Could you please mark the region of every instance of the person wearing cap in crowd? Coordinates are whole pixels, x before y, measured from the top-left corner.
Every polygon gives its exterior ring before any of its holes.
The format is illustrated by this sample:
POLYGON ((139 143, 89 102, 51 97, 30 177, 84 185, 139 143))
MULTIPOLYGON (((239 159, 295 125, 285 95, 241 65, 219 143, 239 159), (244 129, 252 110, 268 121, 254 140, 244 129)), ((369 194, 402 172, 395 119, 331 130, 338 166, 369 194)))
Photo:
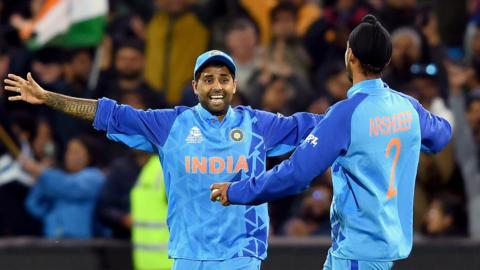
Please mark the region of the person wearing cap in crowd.
POLYGON ((109 138, 140 150, 158 153, 163 167, 168 203, 168 216, 167 223, 170 229, 169 256, 174 259, 173 269, 260 269, 261 260, 266 258, 269 221, 267 205, 225 207, 210 203, 208 187, 213 183, 222 180, 237 181, 243 178, 257 177, 265 172, 266 157, 284 154, 294 149, 324 116, 315 114, 298 113, 288 117, 241 106, 232 108, 230 104, 237 87, 235 63, 230 56, 220 51, 215 50, 202 53, 197 59, 194 71, 193 89, 200 103, 193 107, 178 106, 172 109, 152 110, 136 110, 129 106, 119 105, 113 100, 105 98, 97 100, 73 98, 42 89, 28 73, 27 80, 9 73, 5 89, 19 94, 8 99, 12 101, 21 100, 34 104, 43 104, 77 117, 92 121, 95 129, 106 131, 109 138))
POLYGON ((346 69, 353 86, 347 91, 347 98, 331 107, 323 119, 289 158, 261 176, 232 183, 220 183, 212 185, 211 200, 219 198, 224 205, 255 205, 302 192, 315 177, 322 174, 331 166, 332 170, 333 196, 331 215, 332 244, 323 269, 391 269, 393 261, 408 257, 412 247, 412 218, 414 185, 420 151, 435 153, 444 148, 451 138, 451 128, 448 122, 426 110, 413 98, 390 89, 381 79, 382 72, 390 60, 392 49, 389 33, 374 16, 367 14, 349 36, 345 58, 346 69))

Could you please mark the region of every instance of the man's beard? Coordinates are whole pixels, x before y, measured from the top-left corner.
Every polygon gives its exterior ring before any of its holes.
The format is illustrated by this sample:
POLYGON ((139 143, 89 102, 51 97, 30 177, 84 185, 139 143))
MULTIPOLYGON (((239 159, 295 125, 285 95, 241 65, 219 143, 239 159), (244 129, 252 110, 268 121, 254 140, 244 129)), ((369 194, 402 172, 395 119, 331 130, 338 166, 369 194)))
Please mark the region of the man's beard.
POLYGON ((215 116, 222 116, 226 114, 228 109, 229 104, 225 106, 220 108, 216 108, 211 106, 210 105, 208 101, 200 101, 201 104, 203 108, 207 110, 210 113, 215 116))

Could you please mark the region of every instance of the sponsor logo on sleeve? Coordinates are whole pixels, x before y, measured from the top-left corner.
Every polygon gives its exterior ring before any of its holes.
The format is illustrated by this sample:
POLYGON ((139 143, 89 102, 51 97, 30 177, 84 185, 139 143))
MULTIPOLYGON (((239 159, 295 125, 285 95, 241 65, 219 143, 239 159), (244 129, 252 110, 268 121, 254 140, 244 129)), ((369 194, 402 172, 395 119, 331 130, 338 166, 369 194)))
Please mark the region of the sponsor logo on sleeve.
POLYGON ((310 134, 306 137, 305 141, 306 143, 310 143, 311 144, 315 147, 317 145, 318 139, 317 137, 312 134, 310 134))

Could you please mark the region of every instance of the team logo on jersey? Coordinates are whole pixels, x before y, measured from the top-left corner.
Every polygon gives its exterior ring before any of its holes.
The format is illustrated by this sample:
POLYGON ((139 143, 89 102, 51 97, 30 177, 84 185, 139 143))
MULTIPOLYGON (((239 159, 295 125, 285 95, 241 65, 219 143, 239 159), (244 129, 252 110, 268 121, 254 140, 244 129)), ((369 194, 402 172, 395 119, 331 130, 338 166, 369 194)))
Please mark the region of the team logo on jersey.
POLYGON ((233 141, 238 142, 242 141, 244 137, 244 135, 242 131, 243 130, 241 130, 237 128, 238 129, 235 129, 231 130, 230 135, 230 137, 233 141))
POLYGON ((199 144, 203 142, 203 136, 199 128, 195 126, 191 128, 187 137, 186 138, 186 142, 190 144, 199 144))

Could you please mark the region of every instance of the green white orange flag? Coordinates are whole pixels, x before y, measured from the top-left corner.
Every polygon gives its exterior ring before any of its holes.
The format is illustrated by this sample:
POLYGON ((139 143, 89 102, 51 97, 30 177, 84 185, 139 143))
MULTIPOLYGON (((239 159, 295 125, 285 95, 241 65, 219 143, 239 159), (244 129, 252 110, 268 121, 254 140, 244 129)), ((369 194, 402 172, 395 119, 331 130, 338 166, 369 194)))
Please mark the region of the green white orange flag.
POLYGON ((46 0, 28 29, 22 29, 21 34, 22 38, 27 41, 28 48, 37 49, 46 46, 53 46, 67 48, 74 48, 95 46, 101 41, 106 25, 106 18, 108 10, 108 0, 46 0))

